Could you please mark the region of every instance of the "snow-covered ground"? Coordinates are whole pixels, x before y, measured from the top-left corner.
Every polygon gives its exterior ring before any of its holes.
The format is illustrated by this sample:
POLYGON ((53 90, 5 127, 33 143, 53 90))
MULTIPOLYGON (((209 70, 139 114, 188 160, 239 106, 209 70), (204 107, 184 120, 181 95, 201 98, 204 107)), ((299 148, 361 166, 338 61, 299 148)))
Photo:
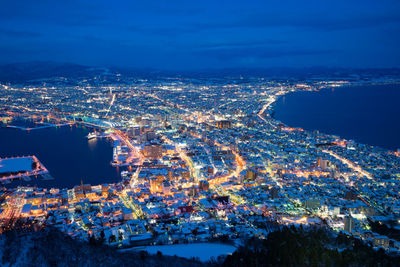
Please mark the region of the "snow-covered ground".
POLYGON ((33 159, 30 157, 17 157, 13 158, 10 158, 0 159, 0 173, 13 172, 19 172, 32 171, 32 167, 33 159))
POLYGON ((213 257, 216 258, 221 255, 228 255, 233 253, 237 248, 234 246, 225 244, 217 243, 193 243, 189 244, 164 245, 154 246, 141 247, 140 250, 146 250, 150 254, 155 254, 159 251, 164 255, 174 256, 175 255, 179 257, 189 258, 196 257, 201 261, 205 262, 209 260, 213 257))

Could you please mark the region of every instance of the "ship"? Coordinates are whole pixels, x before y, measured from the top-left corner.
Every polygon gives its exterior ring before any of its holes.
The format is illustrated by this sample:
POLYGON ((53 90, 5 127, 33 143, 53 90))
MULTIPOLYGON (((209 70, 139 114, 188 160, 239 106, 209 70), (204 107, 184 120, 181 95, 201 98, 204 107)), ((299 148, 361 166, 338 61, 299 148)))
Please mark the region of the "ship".
POLYGON ((92 139, 96 138, 100 136, 100 133, 95 131, 90 133, 87 135, 87 137, 89 140, 92 139))

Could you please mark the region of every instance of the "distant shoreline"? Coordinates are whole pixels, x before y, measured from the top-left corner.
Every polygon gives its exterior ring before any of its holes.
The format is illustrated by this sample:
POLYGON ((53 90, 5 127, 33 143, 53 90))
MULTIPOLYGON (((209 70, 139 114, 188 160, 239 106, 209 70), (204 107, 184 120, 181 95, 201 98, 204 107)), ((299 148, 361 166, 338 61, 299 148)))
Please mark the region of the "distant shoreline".
MULTIPOLYGON (((286 96, 292 94, 300 92, 319 92, 327 89, 331 89, 331 87, 323 87, 321 88, 313 88, 316 90, 299 90, 288 92, 282 95, 278 96, 275 100, 270 106, 264 113, 268 113, 270 117, 274 122, 278 124, 282 124, 289 127, 295 127, 276 118, 276 106, 278 102, 281 98, 286 96)), ((379 82, 373 81, 375 82, 353 82, 345 84, 335 88, 352 88, 362 86, 373 86, 392 85, 396 86, 396 84, 400 86, 400 82, 396 81, 385 81, 379 82)), ((351 139, 342 137, 341 135, 332 133, 327 133, 320 129, 310 130, 302 128, 304 131, 309 132, 318 131, 325 135, 330 136, 338 136, 342 139, 354 141, 356 143, 370 146, 374 147, 378 147, 385 150, 392 151, 394 150, 380 146, 356 141, 355 140, 358 137, 354 137, 351 139)), ((304 127, 302 126, 295 126, 298 127, 304 127)))

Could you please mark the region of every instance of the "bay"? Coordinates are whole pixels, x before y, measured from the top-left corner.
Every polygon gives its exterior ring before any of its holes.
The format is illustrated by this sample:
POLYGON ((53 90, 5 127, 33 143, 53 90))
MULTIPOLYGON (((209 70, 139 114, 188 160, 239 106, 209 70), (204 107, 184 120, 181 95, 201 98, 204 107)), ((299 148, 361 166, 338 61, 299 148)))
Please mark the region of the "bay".
POLYGON ((391 150, 395 150, 400 148, 400 84, 384 84, 382 85, 370 85, 348 86, 323 89, 316 92, 294 92, 279 98, 276 104, 274 112, 274 117, 278 120, 292 127, 300 127, 307 130, 318 130, 321 132, 335 135, 361 143, 377 146, 391 150))
POLYGON ((39 187, 71 188, 76 185, 80 185, 82 180, 84 184, 88 184, 95 185, 105 183, 114 183, 119 181, 118 170, 110 165, 112 158, 112 141, 105 139, 88 140, 86 136, 92 130, 82 126, 64 126, 26 131, 18 129, 6 128, 0 128, 0 157, 9 157, 35 155, 40 161, 49 171, 54 180, 33 179, 28 182, 21 180, 15 180, 6 187, 21 185, 35 185, 39 187))

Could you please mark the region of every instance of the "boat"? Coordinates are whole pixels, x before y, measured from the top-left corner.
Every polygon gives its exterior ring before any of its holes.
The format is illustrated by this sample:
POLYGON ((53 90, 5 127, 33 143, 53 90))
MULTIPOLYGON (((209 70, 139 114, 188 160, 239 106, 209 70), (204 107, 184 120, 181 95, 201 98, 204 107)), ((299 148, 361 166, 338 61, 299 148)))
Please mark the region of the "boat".
POLYGON ((96 138, 100 136, 100 133, 95 131, 90 133, 87 135, 87 137, 89 140, 92 139, 96 138))
POLYGON ((121 176, 128 176, 130 173, 127 171, 122 171, 121 174, 121 176))

